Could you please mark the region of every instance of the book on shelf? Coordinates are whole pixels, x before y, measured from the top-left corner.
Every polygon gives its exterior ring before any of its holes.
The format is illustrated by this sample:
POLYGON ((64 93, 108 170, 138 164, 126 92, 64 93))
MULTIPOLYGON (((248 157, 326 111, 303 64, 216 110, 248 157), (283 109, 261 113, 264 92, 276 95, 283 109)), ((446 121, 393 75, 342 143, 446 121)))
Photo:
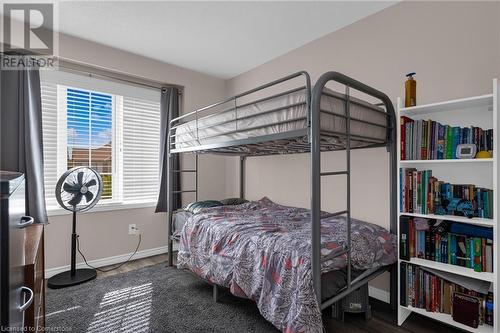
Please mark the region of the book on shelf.
POLYGON ((493 130, 476 127, 462 127, 446 125, 432 120, 414 120, 405 116, 401 116, 400 126, 401 140, 401 160, 429 160, 456 159, 456 149, 459 144, 475 144, 478 152, 484 150, 489 151, 493 151, 493 130))
POLYGON ((420 171, 414 168, 400 168, 400 211, 406 213, 430 214, 445 215, 455 215, 493 219, 493 191, 490 189, 483 188, 470 184, 453 184, 439 180, 432 175, 432 170, 424 170, 420 171))
POLYGON ((493 272, 493 229, 485 227, 470 225, 442 220, 408 217, 410 216, 400 216, 400 259, 409 261, 413 258, 418 258, 468 268, 477 272, 493 272))
POLYGON ((480 325, 493 325, 493 313, 494 305, 493 294, 488 291, 479 292, 478 290, 469 289, 434 272, 423 267, 403 262, 400 262, 400 305, 406 307, 410 306, 415 308, 424 309, 429 312, 449 314, 456 321, 468 326, 476 328, 480 325), (467 313, 467 316, 456 316, 461 313, 467 313))

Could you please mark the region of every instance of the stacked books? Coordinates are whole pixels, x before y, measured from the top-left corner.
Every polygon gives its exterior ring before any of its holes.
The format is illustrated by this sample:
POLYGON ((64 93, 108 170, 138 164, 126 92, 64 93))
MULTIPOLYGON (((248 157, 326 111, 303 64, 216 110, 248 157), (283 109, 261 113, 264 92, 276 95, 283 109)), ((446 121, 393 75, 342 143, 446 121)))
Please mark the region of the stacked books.
POLYGON ((493 130, 489 129, 485 130, 481 128, 472 126, 463 128, 456 126, 443 125, 438 122, 430 120, 416 120, 403 116, 401 119, 401 160, 456 159, 456 149, 459 144, 475 144, 478 152, 484 150, 493 151, 493 130))
POLYGON ((493 272, 493 229, 489 228, 440 220, 417 218, 402 216, 400 218, 400 259, 409 261, 413 257, 469 268, 477 272, 493 272))
POLYGON ((454 199, 458 199, 470 202, 473 216, 483 218, 493 218, 493 191, 489 189, 476 187, 475 185, 465 184, 452 184, 439 180, 432 176, 432 170, 427 170, 419 171, 413 168, 400 168, 400 211, 408 213, 451 215, 463 215, 463 212, 448 205, 454 199))
POLYGON ((417 308, 424 309, 429 312, 443 313, 452 315, 454 320, 475 328, 480 325, 493 325, 493 309, 494 307, 493 294, 486 289, 482 288, 483 292, 478 291, 466 288, 445 278, 447 275, 440 274, 433 270, 403 262, 400 267, 401 271, 400 296, 400 304, 406 307, 410 306, 417 308))

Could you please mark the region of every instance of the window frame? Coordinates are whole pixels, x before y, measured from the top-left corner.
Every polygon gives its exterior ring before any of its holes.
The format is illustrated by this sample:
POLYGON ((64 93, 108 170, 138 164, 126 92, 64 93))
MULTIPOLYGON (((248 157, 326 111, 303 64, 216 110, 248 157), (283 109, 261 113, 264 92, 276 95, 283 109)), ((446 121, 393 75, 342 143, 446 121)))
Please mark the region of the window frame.
MULTIPOLYGON (((75 85, 56 83, 57 103, 57 162, 57 174, 61 175, 68 170, 67 155, 67 88, 110 95, 112 96, 112 177, 112 198, 104 200, 100 200, 90 211, 85 211, 80 213, 90 213, 108 211, 156 207, 157 201, 155 200, 136 202, 125 202, 123 190, 123 134, 124 130, 123 123, 123 102, 124 96, 113 93, 89 89, 85 87, 78 87, 75 85)), ((57 206, 46 207, 48 216, 58 216, 71 214, 71 212, 57 206)))

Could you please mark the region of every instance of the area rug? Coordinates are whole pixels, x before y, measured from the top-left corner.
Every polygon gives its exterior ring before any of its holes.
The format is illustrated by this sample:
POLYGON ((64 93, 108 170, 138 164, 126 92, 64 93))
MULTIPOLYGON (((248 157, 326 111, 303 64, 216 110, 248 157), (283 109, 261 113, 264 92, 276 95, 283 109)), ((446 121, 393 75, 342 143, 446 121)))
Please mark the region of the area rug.
POLYGON ((47 289, 46 306, 46 319, 47 331, 100 333, 105 332, 229 332, 278 332, 275 328, 262 317, 252 301, 242 299, 223 293, 218 304, 212 301, 212 287, 189 273, 169 267, 164 264, 158 264, 129 272, 97 279, 81 285, 55 290, 47 289))

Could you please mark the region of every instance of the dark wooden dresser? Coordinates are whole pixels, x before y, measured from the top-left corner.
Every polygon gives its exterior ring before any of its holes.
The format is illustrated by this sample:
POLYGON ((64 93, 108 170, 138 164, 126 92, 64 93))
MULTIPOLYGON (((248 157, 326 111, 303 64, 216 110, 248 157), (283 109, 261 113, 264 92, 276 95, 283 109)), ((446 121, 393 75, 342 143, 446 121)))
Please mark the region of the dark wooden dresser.
POLYGON ((25 228, 25 285, 34 290, 34 299, 32 305, 25 311, 25 328, 27 332, 41 332, 45 331, 45 290, 44 273, 45 269, 44 260, 44 226, 40 224, 35 224, 25 228))

